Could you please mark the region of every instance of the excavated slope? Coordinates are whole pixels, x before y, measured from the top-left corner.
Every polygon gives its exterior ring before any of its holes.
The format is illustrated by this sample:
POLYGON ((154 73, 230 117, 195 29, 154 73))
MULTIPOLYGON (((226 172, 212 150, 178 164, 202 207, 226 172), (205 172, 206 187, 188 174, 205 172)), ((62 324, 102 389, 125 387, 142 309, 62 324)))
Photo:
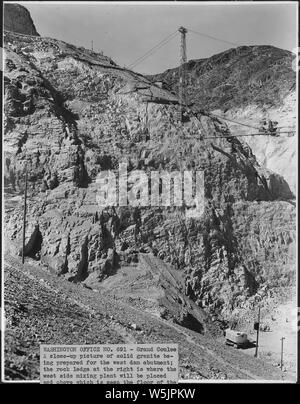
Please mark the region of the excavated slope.
MULTIPOLYGON (((241 46, 221 53, 206 59, 191 60, 186 64, 187 78, 187 103, 193 103, 196 108, 205 109, 226 118, 252 126, 252 128, 228 122, 229 127, 232 133, 238 135, 256 133, 262 119, 277 121, 281 131, 295 131, 297 119, 296 88, 296 74, 293 68, 295 56, 292 52, 271 46, 241 46)), ((279 137, 263 136, 248 136, 244 138, 251 148, 256 157, 259 164, 281 175, 286 179, 294 193, 296 192, 296 139, 295 132, 283 134, 279 137)), ((163 80, 172 92, 178 93, 178 80, 179 68, 168 70, 161 74, 148 77, 154 80, 163 80)))
POLYGON ((22 196, 25 180, 25 167, 28 174, 28 224, 26 234, 26 255, 42 262, 49 270, 74 282, 102 282, 114 274, 119 267, 138 260, 139 253, 151 254, 172 265, 185 279, 188 296, 201 308, 227 319, 236 307, 251 307, 275 286, 290 285, 294 280, 295 226, 295 209, 292 201, 293 195, 284 178, 260 166, 250 148, 238 139, 221 137, 228 132, 228 128, 218 120, 203 116, 199 120, 190 115, 182 125, 178 120, 179 107, 175 96, 153 84, 145 77, 119 67, 108 57, 49 38, 32 37, 5 32, 5 115, 4 158, 6 197, 5 205, 6 251, 15 254, 20 252, 22 236, 22 196), (204 170, 205 211, 201 215, 191 209, 180 207, 119 207, 101 212, 96 199, 98 189, 95 180, 98 173, 104 170, 118 171, 119 164, 122 159, 127 161, 129 171, 136 169, 144 170, 148 174, 154 170, 204 170))

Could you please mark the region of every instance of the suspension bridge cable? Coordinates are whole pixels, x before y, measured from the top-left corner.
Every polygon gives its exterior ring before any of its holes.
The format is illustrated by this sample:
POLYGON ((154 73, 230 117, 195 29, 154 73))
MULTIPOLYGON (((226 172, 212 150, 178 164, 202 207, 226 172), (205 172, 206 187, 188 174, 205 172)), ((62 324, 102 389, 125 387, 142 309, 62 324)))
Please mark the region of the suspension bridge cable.
POLYGON ((128 68, 130 68, 135 65, 139 64, 142 60, 142 59, 146 58, 150 55, 158 49, 155 49, 166 44, 169 40, 173 39, 178 32, 179 31, 175 31, 162 40, 150 49, 143 55, 138 58, 130 64, 129 63, 128 68))
MULTIPOLYGON (((174 36, 178 33, 177 29, 176 31, 172 33, 162 40, 157 44, 150 49, 143 55, 137 59, 127 66, 127 68, 131 68, 136 65, 142 62, 144 58, 146 58, 152 54, 152 52, 157 50, 156 48, 166 44, 171 37, 173 40, 173 34, 174 36)), ((232 45, 237 46, 243 46, 240 44, 232 42, 222 39, 200 32, 193 30, 188 28, 188 31, 200 36, 204 37, 218 41, 232 45)))
POLYGON ((138 65, 143 62, 148 58, 154 54, 154 53, 160 49, 165 45, 171 40, 175 37, 175 36, 171 38, 167 41, 159 46, 150 53, 134 64, 128 67, 128 69, 132 70, 134 68, 138 65))
POLYGON ((222 39, 216 37, 203 33, 187 28, 189 32, 191 32, 200 36, 204 37, 218 41, 232 45, 237 46, 246 46, 241 44, 232 42, 222 39))
MULTIPOLYGON (((211 116, 219 118, 219 119, 234 123, 235 123, 242 126, 248 127, 250 128, 259 130, 261 128, 257 127, 247 124, 243 123, 227 118, 221 116, 213 113, 209 113, 211 116)), ((278 127, 277 125, 276 129, 284 128, 288 128, 291 126, 282 126, 278 127)), ((295 127, 290 127, 293 128, 295 127)))

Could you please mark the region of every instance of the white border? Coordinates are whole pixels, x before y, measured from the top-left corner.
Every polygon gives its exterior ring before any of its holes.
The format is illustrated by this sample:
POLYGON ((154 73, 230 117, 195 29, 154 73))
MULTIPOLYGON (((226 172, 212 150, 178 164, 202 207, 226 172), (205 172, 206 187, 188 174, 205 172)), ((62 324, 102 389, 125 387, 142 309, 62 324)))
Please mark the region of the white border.
MULTIPOLYGON (((240 5, 252 5, 252 6, 265 4, 268 5, 276 4, 287 5, 298 5, 298 1, 206 1, 178 1, 173 1, 84 1, 16 1, 16 3, 26 6, 26 4, 63 4, 68 5, 76 4, 121 5, 162 5, 166 5, 179 6, 183 5, 198 6, 207 5, 211 6, 218 5, 229 5, 233 6, 240 5)), ((17 384, 39 383, 39 380, 4 380, 4 328, 5 324, 4 311, 4 238, 3 230, 1 235, 2 249, 1 253, 2 265, 1 272, 2 276, 1 289, 2 293, 1 306, 1 382, 7 384, 17 384)), ((218 380, 213 379, 211 380, 180 380, 179 384, 187 383, 208 384, 266 384, 295 384, 295 381, 265 380, 255 379, 257 380, 218 380)), ((298 212, 296 208, 296 276, 297 290, 296 288, 297 303, 298 305, 298 280, 299 282, 298 273, 298 212)), ((296 71, 296 99, 297 105, 299 108, 299 99, 298 95, 299 83, 299 65, 296 71)), ((4 145, 2 136, 2 191, 4 190, 4 145)), ((4 73, 2 76, 2 118, 4 115, 4 73)), ((297 110, 296 137, 297 147, 297 151, 299 146, 298 133, 298 107, 297 110)), ((2 192, 2 224, 4 223, 4 192, 2 192)), ((297 41, 299 37, 299 16, 297 7, 296 12, 296 23, 298 28, 297 41)), ((2 71, 4 72, 4 51, 2 48, 2 71)), ((296 183, 296 204, 298 201, 298 180, 296 183)), ((299 156, 297 152, 297 181, 298 179, 298 162, 299 156)), ((297 373, 298 371, 298 344, 297 346, 297 373)), ((2 17, 2 27, 4 27, 4 11, 2 17)), ((3 118, 2 120, 2 134, 4 134, 3 118)), ((3 5, 11 3, 7 1, 3 1, 3 5)))

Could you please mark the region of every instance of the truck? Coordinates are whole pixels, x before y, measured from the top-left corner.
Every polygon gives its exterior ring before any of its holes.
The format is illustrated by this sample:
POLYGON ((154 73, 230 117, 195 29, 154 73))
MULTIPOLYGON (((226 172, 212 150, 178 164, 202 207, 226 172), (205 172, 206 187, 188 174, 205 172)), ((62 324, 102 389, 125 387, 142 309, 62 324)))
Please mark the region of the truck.
POLYGON ((226 329, 224 333, 225 337, 225 343, 226 345, 230 345, 237 349, 238 348, 245 346, 247 346, 248 342, 248 338, 246 333, 243 332, 230 329, 226 329))

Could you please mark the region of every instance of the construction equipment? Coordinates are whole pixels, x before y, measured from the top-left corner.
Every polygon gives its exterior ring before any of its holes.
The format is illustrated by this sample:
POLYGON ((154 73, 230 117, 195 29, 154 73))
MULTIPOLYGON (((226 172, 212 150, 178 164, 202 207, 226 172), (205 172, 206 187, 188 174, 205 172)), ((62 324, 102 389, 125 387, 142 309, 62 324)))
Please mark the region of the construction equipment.
POLYGON ((278 123, 277 121, 268 120, 268 123, 266 120, 262 120, 260 123, 259 133, 273 136, 279 136, 278 129, 277 127, 278 123))
POLYGON ((230 345, 237 349, 239 348, 247 345, 249 341, 248 340, 247 334, 242 332, 230 329, 226 329, 224 333, 225 335, 225 343, 226 345, 230 345))
POLYGON ((277 127, 278 123, 277 121, 273 121, 269 120, 268 125, 268 131, 271 136, 279 136, 278 132, 277 131, 277 127))
POLYGON ((260 121, 259 133, 266 133, 267 131, 267 124, 266 120, 261 120, 263 121, 260 121))

